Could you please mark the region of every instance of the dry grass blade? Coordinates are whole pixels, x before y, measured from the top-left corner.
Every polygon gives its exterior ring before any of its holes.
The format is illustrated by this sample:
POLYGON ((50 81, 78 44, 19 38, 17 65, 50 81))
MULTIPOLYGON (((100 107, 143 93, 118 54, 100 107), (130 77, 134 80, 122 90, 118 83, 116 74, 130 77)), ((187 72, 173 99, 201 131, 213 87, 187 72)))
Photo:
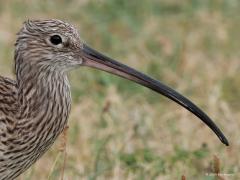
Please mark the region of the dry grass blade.
POLYGON ((217 176, 220 172, 220 162, 219 158, 215 155, 214 154, 213 161, 213 168, 215 174, 216 172, 217 176))
POLYGON ((184 175, 182 175, 181 180, 186 180, 186 176, 184 175))
POLYGON ((221 176, 220 175, 220 160, 215 154, 213 157, 213 171, 216 176, 216 180, 223 180, 225 179, 221 176))
POLYGON ((62 138, 61 143, 62 143, 61 145, 60 150, 63 154, 64 158, 63 156, 64 160, 63 158, 63 163, 61 171, 61 178, 59 179, 63 180, 64 179, 64 175, 66 164, 67 153, 66 149, 67 143, 67 138, 68 128, 69 128, 67 125, 63 131, 61 138, 62 138))

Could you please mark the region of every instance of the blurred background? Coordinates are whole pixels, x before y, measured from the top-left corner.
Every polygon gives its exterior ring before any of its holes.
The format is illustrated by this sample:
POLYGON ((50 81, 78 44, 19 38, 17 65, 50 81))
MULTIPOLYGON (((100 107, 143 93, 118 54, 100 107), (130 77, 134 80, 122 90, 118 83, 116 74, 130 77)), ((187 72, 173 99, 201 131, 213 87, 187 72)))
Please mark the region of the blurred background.
POLYGON ((8 1, 0 0, 0 69, 1 75, 14 78, 13 69, 13 56, 16 34, 21 27, 23 22, 28 19, 44 19, 55 18, 64 20, 73 24, 78 28, 82 39, 96 49, 155 78, 160 80, 188 97, 205 111, 216 123, 222 130, 230 141, 230 146, 226 147, 220 142, 212 131, 197 118, 181 107, 151 91, 128 81, 93 69, 83 68, 71 72, 69 76, 71 84, 73 103, 67 136, 59 138, 55 144, 35 165, 18 179, 23 180, 52 180, 59 179, 64 171, 64 178, 70 180, 87 179, 91 180, 98 179, 170 179, 204 179, 209 180, 217 178, 208 174, 216 172, 225 173, 224 179, 240 179, 240 173, 240 90, 240 42, 239 38, 240 26, 240 0, 154 0, 150 1, 144 0, 133 1, 123 0, 63 0, 53 1, 16 0, 8 1), (64 158, 64 146, 66 142, 66 153, 65 170, 63 170, 64 158))

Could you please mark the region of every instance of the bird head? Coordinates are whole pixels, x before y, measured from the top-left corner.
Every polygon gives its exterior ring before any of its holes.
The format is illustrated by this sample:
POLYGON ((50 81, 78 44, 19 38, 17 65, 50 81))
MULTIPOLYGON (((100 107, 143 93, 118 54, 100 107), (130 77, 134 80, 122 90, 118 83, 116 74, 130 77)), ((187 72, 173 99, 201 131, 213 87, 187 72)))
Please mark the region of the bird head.
POLYGON ((19 31, 17 40, 15 46, 16 47, 15 54, 15 65, 23 65, 30 66, 33 68, 39 68, 43 67, 51 69, 55 71, 65 71, 82 64, 82 60, 80 54, 80 50, 82 49, 83 43, 80 38, 78 31, 70 24, 66 23, 62 21, 53 19, 54 20, 29 20, 24 23, 22 29, 19 31), (16 62, 20 60, 22 62, 16 62))

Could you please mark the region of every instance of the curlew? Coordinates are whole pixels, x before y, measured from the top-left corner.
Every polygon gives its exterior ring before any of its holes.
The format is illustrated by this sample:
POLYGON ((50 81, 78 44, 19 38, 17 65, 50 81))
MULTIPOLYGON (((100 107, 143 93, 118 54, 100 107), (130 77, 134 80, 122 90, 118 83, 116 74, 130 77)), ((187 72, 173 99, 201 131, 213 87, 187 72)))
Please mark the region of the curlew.
POLYGON ((22 28, 17 35, 17 39, 15 45, 15 69, 16 79, 14 80, 0 76, 0 180, 13 179, 17 177, 34 163, 46 152, 66 126, 71 106, 71 96, 69 82, 67 76, 67 72, 72 69, 77 67, 86 66, 102 70, 130 80, 149 88, 163 95, 179 104, 194 114, 210 128, 211 128, 221 141, 228 146, 228 141, 220 130, 210 118, 205 113, 189 100, 174 90, 144 74, 118 62, 98 52, 87 45, 81 40, 77 30, 71 24, 58 20, 29 20, 24 23, 22 28))

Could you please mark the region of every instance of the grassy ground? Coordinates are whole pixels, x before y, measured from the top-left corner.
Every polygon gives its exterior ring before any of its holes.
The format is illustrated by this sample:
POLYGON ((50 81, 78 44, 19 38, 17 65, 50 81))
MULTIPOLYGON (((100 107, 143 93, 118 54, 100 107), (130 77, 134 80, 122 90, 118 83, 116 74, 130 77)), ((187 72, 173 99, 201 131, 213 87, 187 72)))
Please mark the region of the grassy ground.
MULTIPOLYGON (((15 34, 20 28, 24 20, 36 18, 55 18, 62 19, 75 24, 84 40, 93 47, 170 85, 191 99, 210 115, 221 128, 229 139, 230 147, 223 146, 213 133, 195 117, 182 108, 151 91, 132 83, 99 71, 83 68, 71 73, 70 77, 74 102, 69 123, 66 150, 67 154, 64 175, 65 179, 73 180, 82 179, 167 179, 184 179, 183 175, 188 179, 202 179, 209 180, 217 178, 209 174, 220 168, 220 173, 227 173, 221 178, 230 179, 240 179, 240 161, 239 155, 240 143, 240 111, 240 50, 239 36, 240 26, 240 4, 238 0, 187 0, 183 1, 175 0, 155 0, 151 1, 143 0, 134 1, 112 0, 70 0, 48 1, 20 0, 8 1, 0 0, 0 74, 14 78, 12 71, 14 42, 16 38, 15 34)), ((61 179, 65 151, 61 150, 64 145, 64 138, 59 138, 58 142, 30 169, 18 179, 29 180, 61 179)))

